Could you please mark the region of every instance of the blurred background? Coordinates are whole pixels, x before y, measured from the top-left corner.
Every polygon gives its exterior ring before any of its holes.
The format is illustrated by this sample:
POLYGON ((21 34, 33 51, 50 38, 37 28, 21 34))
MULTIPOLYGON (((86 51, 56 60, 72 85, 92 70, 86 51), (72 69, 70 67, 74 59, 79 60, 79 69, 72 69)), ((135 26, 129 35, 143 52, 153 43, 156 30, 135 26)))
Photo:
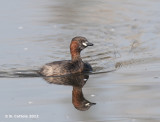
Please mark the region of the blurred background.
POLYGON ((7 0, 1 0, 0 9, 0 94, 1 99, 0 104, 0 121, 35 121, 64 121, 73 122, 78 121, 91 122, 144 122, 160 122, 160 85, 159 81, 160 75, 160 11, 160 1, 158 0, 108 0, 20 0, 9 1, 7 0), (82 59, 89 62, 93 66, 94 72, 90 76, 87 82, 83 88, 83 93, 86 98, 96 103, 98 103, 88 110, 83 112, 76 110, 72 104, 72 87, 68 86, 49 84, 40 77, 34 77, 37 71, 43 64, 54 61, 61 60, 70 60, 70 54, 69 47, 71 39, 76 36, 84 36, 95 45, 86 49, 81 53, 82 59), (7 114, 15 115, 16 114, 37 114, 41 117, 37 119, 6 119, 5 116, 7 114), (20 74, 24 74, 19 78, 20 74))

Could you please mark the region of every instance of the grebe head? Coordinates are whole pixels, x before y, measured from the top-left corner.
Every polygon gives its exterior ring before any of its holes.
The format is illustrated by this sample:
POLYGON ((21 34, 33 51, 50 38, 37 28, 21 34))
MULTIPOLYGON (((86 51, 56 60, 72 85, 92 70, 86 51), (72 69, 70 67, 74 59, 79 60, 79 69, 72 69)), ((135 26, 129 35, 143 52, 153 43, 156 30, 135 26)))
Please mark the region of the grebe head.
POLYGON ((74 37, 71 42, 70 48, 75 48, 80 51, 89 46, 93 46, 93 44, 89 42, 88 41, 85 37, 77 36, 78 37, 74 37))
POLYGON ((72 60, 74 57, 80 56, 80 52, 84 49, 89 46, 93 46, 93 44, 88 41, 85 37, 77 36, 78 37, 74 37, 71 41, 70 47, 70 51, 72 56, 72 60))

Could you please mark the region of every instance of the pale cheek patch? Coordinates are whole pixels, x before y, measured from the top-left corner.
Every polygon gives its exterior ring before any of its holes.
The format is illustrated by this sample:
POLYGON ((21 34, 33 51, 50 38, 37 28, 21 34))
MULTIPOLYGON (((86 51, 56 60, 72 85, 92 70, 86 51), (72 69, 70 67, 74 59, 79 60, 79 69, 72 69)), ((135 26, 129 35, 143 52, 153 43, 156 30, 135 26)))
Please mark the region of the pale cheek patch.
POLYGON ((86 103, 85 106, 90 106, 90 104, 88 103, 86 103))
POLYGON ((87 81, 87 79, 84 79, 84 81, 87 81))
POLYGON ((87 44, 85 43, 81 43, 85 46, 87 46, 87 44))

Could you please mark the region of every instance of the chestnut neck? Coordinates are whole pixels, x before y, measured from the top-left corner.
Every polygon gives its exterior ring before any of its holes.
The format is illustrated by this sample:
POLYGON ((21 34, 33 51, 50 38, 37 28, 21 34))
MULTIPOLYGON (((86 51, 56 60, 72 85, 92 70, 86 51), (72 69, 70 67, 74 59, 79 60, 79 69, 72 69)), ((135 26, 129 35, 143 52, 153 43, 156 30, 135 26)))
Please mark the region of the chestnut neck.
POLYGON ((73 87, 72 96, 72 104, 73 102, 74 106, 79 107, 77 106, 81 106, 83 100, 85 100, 84 96, 83 98, 82 88, 77 87, 73 87))
POLYGON ((71 52, 71 57, 72 61, 81 61, 81 59, 80 52, 71 52))
POLYGON ((77 42, 72 42, 70 46, 70 50, 72 61, 81 61, 82 60, 80 55, 81 49, 80 51, 79 46, 77 42))

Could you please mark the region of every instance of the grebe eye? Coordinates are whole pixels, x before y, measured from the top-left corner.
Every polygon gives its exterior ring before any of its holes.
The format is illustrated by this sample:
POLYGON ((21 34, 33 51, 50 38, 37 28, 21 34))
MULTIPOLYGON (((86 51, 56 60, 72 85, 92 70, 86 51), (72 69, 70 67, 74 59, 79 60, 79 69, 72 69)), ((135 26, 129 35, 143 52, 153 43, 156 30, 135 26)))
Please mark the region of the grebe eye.
POLYGON ((85 46, 87 46, 87 44, 85 42, 81 43, 85 46))

